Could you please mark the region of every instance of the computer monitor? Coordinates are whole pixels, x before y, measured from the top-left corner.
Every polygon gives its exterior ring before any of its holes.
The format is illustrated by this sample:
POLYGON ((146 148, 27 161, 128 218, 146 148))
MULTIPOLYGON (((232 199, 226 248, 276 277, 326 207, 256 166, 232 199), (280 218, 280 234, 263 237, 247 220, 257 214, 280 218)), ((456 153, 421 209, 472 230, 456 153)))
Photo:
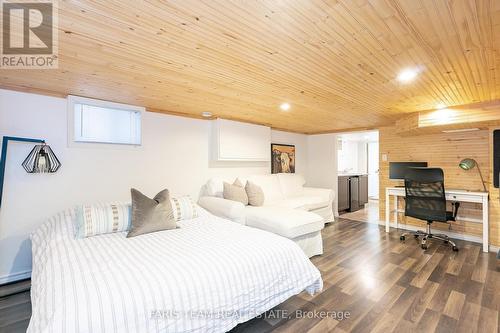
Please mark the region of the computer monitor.
POLYGON ((427 167, 429 163, 425 162, 390 162, 389 165, 389 178, 392 180, 404 180, 408 168, 419 167, 427 167))

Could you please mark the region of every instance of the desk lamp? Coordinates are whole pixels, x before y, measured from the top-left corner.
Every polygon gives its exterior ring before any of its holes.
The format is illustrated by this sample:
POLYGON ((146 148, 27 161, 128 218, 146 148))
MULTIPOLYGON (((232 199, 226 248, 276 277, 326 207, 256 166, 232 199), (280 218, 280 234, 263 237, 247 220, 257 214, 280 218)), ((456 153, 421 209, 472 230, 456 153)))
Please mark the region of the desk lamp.
POLYGON ((466 159, 461 160, 459 164, 459 167, 464 170, 472 170, 476 165, 480 176, 484 191, 485 192, 487 191, 484 182, 483 177, 478 164, 474 159, 468 158, 464 158, 466 159))

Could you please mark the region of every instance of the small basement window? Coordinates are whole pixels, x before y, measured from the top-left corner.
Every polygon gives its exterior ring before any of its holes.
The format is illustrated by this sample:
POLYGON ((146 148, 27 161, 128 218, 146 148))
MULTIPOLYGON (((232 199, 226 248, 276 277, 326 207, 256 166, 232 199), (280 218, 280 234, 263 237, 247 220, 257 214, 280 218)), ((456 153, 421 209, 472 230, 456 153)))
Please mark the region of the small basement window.
POLYGON ((78 143, 103 143, 108 144, 141 145, 141 116, 144 108, 140 107, 73 96, 68 96, 68 119, 70 119, 69 128, 73 130, 72 141, 78 143))

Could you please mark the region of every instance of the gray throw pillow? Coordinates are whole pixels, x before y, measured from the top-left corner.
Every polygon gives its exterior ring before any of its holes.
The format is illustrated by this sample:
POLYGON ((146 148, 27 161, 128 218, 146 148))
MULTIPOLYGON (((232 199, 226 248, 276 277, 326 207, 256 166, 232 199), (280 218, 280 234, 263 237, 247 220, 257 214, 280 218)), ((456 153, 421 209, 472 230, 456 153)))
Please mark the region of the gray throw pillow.
POLYGON ((226 182, 224 182, 223 187, 223 198, 229 200, 241 202, 244 206, 248 205, 248 197, 245 189, 243 185, 239 180, 240 179, 236 179, 234 183, 230 184, 226 182))
POLYGON ((164 230, 175 229, 176 225, 168 189, 159 192, 152 200, 137 190, 135 189, 131 189, 132 206, 131 219, 131 228, 126 237, 132 237, 148 233, 164 230))
POLYGON ((245 188, 248 198, 249 205, 254 206, 262 206, 264 203, 264 199, 265 199, 263 191, 259 186, 249 181, 247 181, 245 188))

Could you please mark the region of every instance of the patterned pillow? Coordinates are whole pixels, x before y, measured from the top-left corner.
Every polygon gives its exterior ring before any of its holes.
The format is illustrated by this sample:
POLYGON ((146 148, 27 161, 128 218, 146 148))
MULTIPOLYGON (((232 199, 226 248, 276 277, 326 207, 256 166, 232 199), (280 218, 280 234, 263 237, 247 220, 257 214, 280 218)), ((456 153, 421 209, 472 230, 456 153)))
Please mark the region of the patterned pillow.
POLYGON ((180 197, 171 197, 171 202, 174 215, 176 221, 197 218, 198 214, 196 206, 190 196, 182 196, 180 197))
POLYGON ((126 231, 130 229, 131 223, 131 205, 122 203, 100 203, 102 204, 80 205, 75 208, 76 222, 76 238, 83 238, 102 234, 126 231))

